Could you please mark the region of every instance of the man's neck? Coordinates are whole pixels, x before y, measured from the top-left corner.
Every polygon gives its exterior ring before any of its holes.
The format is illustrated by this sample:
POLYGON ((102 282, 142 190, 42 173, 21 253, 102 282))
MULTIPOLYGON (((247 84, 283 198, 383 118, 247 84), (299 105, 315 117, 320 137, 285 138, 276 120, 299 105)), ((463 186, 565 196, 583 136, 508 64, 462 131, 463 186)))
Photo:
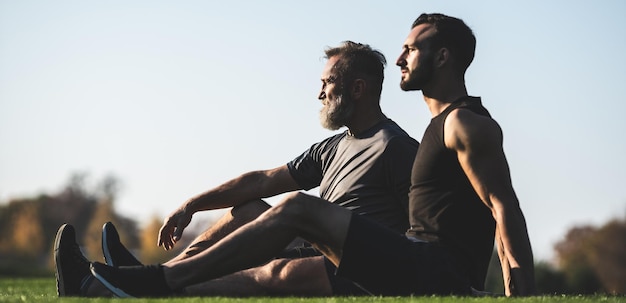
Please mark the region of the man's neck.
POLYGON ((426 103, 431 113, 432 117, 434 117, 438 115, 446 109, 450 104, 459 99, 463 97, 468 96, 465 84, 461 81, 462 82, 450 83, 450 85, 428 88, 423 89, 422 92, 426 103))
POLYGON ((380 111, 373 111, 375 112, 363 113, 357 113, 355 112, 353 116, 360 118, 356 119, 349 124, 351 125, 347 125, 350 134, 354 136, 358 135, 363 132, 369 129, 382 121, 388 118, 380 111))

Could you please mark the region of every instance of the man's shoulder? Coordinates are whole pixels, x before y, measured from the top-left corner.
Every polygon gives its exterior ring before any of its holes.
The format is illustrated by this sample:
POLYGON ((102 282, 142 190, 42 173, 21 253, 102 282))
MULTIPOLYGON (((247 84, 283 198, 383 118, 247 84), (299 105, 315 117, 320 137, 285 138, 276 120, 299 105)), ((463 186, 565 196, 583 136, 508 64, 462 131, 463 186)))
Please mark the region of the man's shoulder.
POLYGON ((319 143, 321 143, 336 142, 341 140, 347 136, 348 132, 346 131, 342 131, 342 132, 332 135, 326 138, 319 143))
POLYGON ((340 141, 346 137, 347 133, 347 131, 343 131, 343 132, 332 135, 320 141, 315 143, 311 146, 310 150, 326 150, 330 148, 336 147, 340 141))
POLYGON ((393 141, 413 143, 418 144, 417 140, 412 137, 403 129, 396 123, 392 120, 388 120, 388 122, 384 124, 378 132, 381 138, 387 142, 391 142, 393 141))
POLYGON ((475 113, 475 114, 485 116, 491 117, 490 113, 489 112, 484 106, 482 102, 482 97, 477 97, 469 96, 467 97, 461 100, 461 101, 455 109, 465 109, 475 113))
POLYGON ((448 115, 445 122, 446 128, 451 124, 459 128, 468 129, 476 129, 491 128, 495 127, 499 128, 497 121, 491 117, 491 116, 480 111, 473 110, 469 108, 456 108, 448 115))
POLYGON ((502 131, 498 123, 491 116, 487 115, 463 108, 458 108, 451 112, 448 116, 444 124, 444 142, 448 148, 465 150, 471 146, 475 148, 478 147, 483 148, 487 146, 492 146, 493 143, 501 144, 502 138, 502 131))
POLYGON ((382 150, 384 155, 393 158, 403 158, 407 157, 413 159, 419 147, 419 142, 413 138, 392 120, 391 123, 386 123, 386 125, 380 129, 376 135, 372 139, 377 142, 377 146, 382 150))

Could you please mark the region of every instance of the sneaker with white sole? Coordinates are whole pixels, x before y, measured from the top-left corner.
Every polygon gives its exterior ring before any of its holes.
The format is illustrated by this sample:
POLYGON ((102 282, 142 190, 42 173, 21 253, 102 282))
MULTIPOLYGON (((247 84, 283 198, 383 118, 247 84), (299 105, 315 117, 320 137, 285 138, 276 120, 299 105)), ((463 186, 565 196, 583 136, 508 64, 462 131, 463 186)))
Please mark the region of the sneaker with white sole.
POLYGON ((142 263, 121 243, 119 235, 114 225, 110 222, 106 222, 103 226, 102 231, 102 250, 106 264, 110 266, 133 266, 142 265, 142 263))
POLYGON ((59 229, 56 235, 54 246, 55 273, 57 289, 57 293, 59 297, 72 296, 85 296, 87 288, 93 279, 90 270, 90 263, 83 255, 76 241, 75 228, 71 225, 67 224, 63 224, 59 229))

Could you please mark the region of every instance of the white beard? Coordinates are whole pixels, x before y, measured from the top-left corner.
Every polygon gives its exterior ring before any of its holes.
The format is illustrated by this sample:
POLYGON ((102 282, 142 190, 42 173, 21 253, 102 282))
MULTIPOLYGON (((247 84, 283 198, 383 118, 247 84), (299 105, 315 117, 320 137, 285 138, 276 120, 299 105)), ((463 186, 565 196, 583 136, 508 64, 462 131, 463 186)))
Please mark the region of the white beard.
POLYGON ((329 103, 323 107, 320 111, 320 120, 321 124, 324 128, 332 130, 336 130, 346 125, 353 114, 354 108, 353 102, 350 100, 340 95, 336 99, 327 101, 329 103))

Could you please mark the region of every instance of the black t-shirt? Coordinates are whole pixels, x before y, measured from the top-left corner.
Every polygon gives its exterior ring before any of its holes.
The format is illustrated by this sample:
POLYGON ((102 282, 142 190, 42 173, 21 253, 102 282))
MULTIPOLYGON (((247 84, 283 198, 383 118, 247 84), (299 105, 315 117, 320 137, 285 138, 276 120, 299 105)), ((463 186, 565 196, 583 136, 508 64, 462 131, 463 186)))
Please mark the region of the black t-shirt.
POLYGON ((466 97, 453 103, 440 114, 432 119, 425 132, 413 166, 412 175, 412 183, 409 196, 410 220, 411 227, 407 235, 430 242, 438 242, 446 246, 455 257, 470 273, 473 288, 483 289, 485 277, 494 245, 495 221, 490 211, 483 203, 474 190, 459 163, 456 152, 446 148, 444 141, 444 122, 449 113, 456 108, 468 109, 478 114, 490 117, 489 113, 481 104, 480 98, 466 97))
POLYGON ((320 186, 320 197, 374 220, 403 234, 408 228, 408 197, 411 169, 419 144, 395 123, 391 120, 385 120, 356 136, 349 135, 347 131, 328 138, 313 145, 301 155, 287 164, 292 176, 303 189, 308 190, 320 186))

